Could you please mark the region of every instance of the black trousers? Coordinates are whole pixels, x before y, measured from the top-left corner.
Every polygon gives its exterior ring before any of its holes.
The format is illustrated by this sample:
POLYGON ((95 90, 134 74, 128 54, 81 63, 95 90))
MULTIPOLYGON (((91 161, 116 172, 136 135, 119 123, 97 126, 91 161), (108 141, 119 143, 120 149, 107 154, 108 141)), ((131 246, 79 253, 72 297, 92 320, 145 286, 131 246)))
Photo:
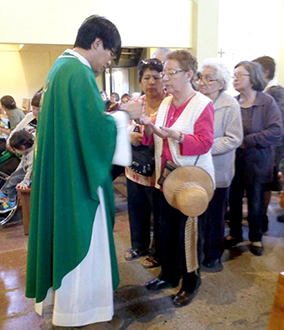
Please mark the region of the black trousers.
POLYGON ((131 240, 132 248, 142 250, 149 248, 151 239, 150 236, 151 216, 153 213, 154 230, 154 234, 155 248, 154 255, 158 260, 160 256, 159 220, 159 211, 157 198, 159 190, 154 187, 149 187, 139 184, 127 179, 128 204, 128 208, 130 227, 131 240))
POLYGON ((230 211, 230 220, 229 224, 230 230, 230 235, 238 239, 242 239, 242 221, 243 215, 242 210, 244 193, 246 190, 246 194, 248 206, 249 239, 252 242, 257 242, 262 240, 262 217, 265 209, 264 202, 264 196, 265 184, 260 183, 246 184, 243 179, 243 177, 236 172, 236 174, 232 182, 230 189, 229 201, 230 211))
POLYGON ((113 181, 119 176, 123 173, 125 172, 125 167, 117 165, 113 165, 113 167, 111 173, 113 181))
MULTIPOLYGON (((188 217, 168 204, 162 192, 159 191, 160 222, 161 257, 161 273, 159 278, 174 283, 178 283, 181 278, 186 279, 190 273, 187 273, 185 251, 185 226, 188 217)), ((198 262, 200 267, 202 255, 202 250, 203 240, 202 235, 205 219, 205 214, 198 217, 198 262)))
POLYGON ((206 212, 206 220, 204 232, 204 259, 214 261, 212 260, 220 259, 223 253, 224 249, 223 240, 224 242, 224 219, 228 204, 229 194, 229 187, 225 188, 216 188, 212 199, 209 204, 208 208, 206 212))

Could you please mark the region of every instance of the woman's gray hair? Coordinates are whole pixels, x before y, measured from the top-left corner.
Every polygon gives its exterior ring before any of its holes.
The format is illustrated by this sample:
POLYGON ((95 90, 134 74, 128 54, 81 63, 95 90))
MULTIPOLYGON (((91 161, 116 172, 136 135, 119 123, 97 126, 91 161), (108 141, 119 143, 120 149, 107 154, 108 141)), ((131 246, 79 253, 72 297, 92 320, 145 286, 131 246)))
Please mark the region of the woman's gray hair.
POLYGON ((229 70, 225 64, 219 60, 215 58, 208 58, 203 61, 201 70, 202 70, 207 67, 208 67, 215 71, 216 79, 224 84, 223 85, 222 91, 221 89, 220 92, 224 91, 228 89, 229 83, 231 79, 231 74, 229 70))
POLYGON ((239 62, 235 67, 235 69, 240 66, 242 66, 246 69, 245 70, 249 72, 249 75, 250 81, 252 85, 252 89, 258 91, 263 91, 266 85, 266 82, 265 82, 263 70, 260 64, 255 62, 245 61, 241 61, 243 62, 239 62))

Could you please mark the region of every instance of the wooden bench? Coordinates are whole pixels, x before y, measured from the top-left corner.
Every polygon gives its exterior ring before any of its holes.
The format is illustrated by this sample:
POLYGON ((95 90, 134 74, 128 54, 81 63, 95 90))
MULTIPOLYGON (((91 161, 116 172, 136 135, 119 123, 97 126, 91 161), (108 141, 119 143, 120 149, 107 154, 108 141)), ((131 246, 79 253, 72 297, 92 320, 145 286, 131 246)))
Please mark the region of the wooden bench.
POLYGON ((30 210, 30 199, 31 189, 29 186, 29 188, 25 190, 21 189, 17 189, 18 197, 20 199, 22 208, 23 223, 24 229, 24 234, 27 235, 29 234, 29 228, 30 210))
POLYGON ((276 290, 275 298, 272 312, 270 318, 267 330, 283 330, 284 328, 284 272, 283 272, 279 274, 278 279, 276 290))

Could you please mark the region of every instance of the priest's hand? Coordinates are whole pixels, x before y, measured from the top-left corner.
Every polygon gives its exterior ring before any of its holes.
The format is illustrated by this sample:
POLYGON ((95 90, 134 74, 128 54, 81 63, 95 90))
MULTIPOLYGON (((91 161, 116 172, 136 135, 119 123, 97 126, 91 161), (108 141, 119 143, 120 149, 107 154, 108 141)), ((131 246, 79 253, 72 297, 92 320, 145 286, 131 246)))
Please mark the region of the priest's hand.
POLYGON ((132 119, 137 119, 142 115, 143 109, 143 101, 138 99, 133 99, 135 100, 131 100, 122 106, 121 109, 127 112, 131 120, 132 119))

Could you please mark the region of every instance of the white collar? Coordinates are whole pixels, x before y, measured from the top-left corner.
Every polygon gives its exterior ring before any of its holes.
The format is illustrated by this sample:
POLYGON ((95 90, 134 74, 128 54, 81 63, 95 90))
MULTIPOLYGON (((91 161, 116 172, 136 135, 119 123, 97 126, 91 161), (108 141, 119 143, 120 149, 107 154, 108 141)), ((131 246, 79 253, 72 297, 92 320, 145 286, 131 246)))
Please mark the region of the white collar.
MULTIPOLYGON (((81 63, 87 66, 91 69, 91 65, 90 64, 87 60, 87 59, 77 52, 73 50, 69 49, 66 49, 64 53, 66 52, 70 54, 71 55, 75 56, 81 63)), ((67 57, 64 55, 62 55, 58 58, 67 57)))
POLYGON ((270 87, 275 86, 277 85, 276 81, 273 79, 274 80, 270 80, 264 90, 265 93, 270 87))

